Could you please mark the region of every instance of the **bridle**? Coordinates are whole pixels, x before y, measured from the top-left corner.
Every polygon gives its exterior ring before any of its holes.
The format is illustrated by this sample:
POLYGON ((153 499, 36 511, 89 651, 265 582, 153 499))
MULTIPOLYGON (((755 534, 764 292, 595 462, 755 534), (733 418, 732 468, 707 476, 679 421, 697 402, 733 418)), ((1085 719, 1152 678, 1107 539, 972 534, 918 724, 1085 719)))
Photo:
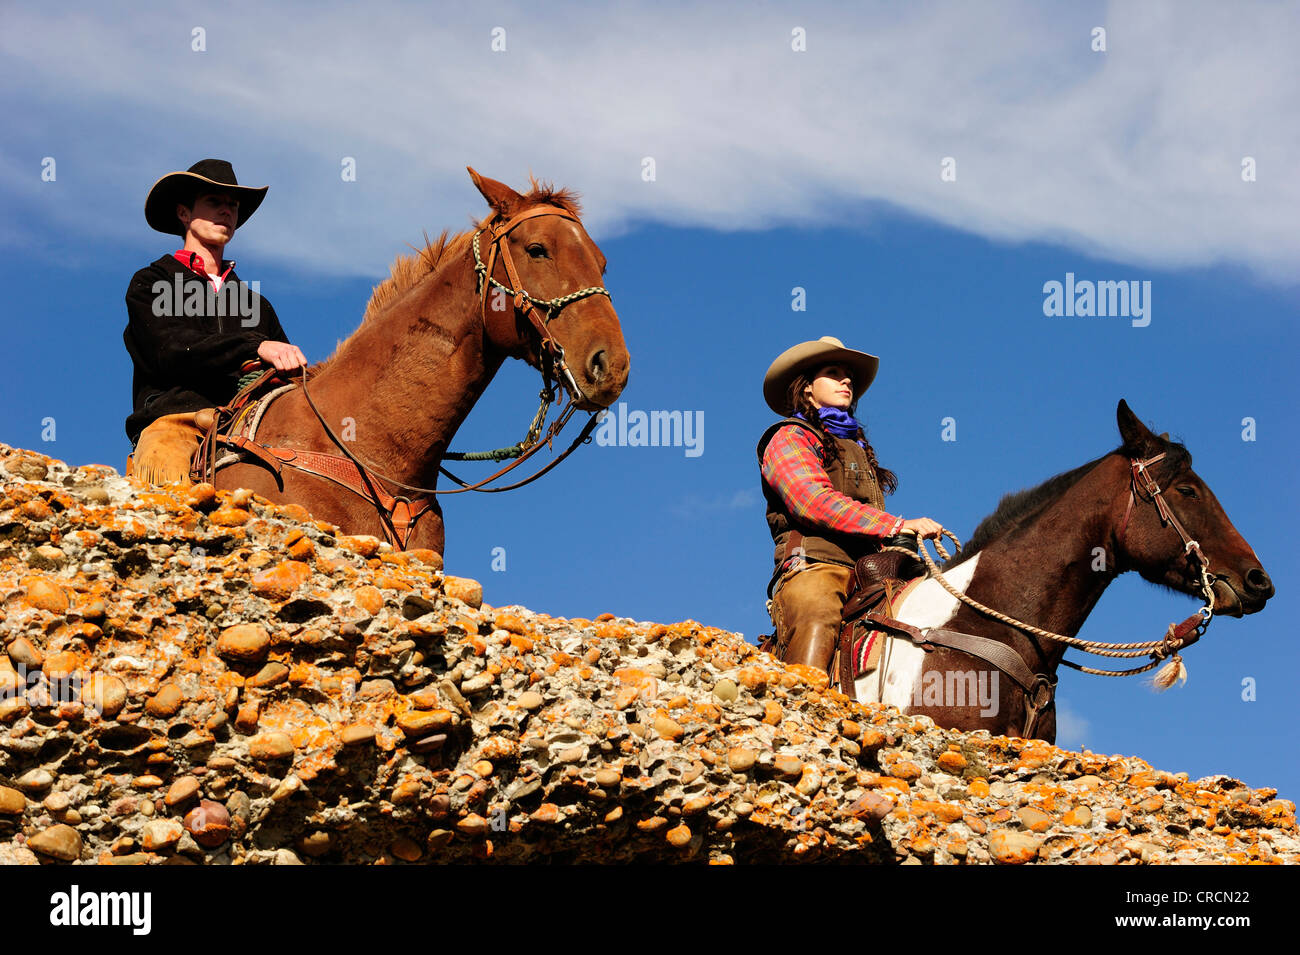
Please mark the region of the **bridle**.
MULTIPOLYGON (((1162 640, 1119 644, 1085 640, 1044 630, 989 608, 951 585, 918 539, 918 551, 935 580, 954 597, 983 614, 1026 634, 1039 636, 1096 655, 1117 658, 1151 657, 1149 664, 1117 672, 1084 666, 1062 658, 1060 664, 1094 675, 1119 677, 1143 673, 1169 660, 1153 682, 1163 690, 1186 673, 1179 652, 1193 644, 1206 632, 1213 616, 1213 585, 1209 573, 1209 560, 1172 511, 1149 467, 1166 457, 1164 452, 1146 459, 1130 458, 1130 496, 1115 541, 1120 545, 1138 499, 1155 505, 1162 526, 1172 526, 1183 541, 1185 553, 1196 561, 1206 605, 1179 624, 1170 624, 1162 640)), ((1001 641, 941 628, 923 629, 871 612, 865 618, 872 624, 901 634, 922 648, 947 647, 987 661, 1009 675, 1025 693, 1026 716, 1023 735, 1030 738, 1040 717, 1054 702, 1056 675, 1032 672, 1017 652, 1001 641)), ((936 550, 946 559, 951 559, 939 540, 935 541, 936 550)), ((881 550, 895 550, 916 556, 909 548, 887 546, 881 550)), ((945 529, 942 534, 957 542, 957 538, 945 529)))
MULTIPOLYGON (((558 206, 540 204, 515 215, 504 222, 477 230, 471 240, 486 339, 509 354, 520 354, 540 369, 543 376, 542 405, 525 440, 513 448, 481 455, 488 458, 515 457, 512 462, 477 483, 468 484, 440 466, 438 470, 461 486, 450 490, 411 486, 384 474, 353 452, 328 424, 309 393, 305 366, 299 384, 310 408, 342 455, 261 446, 242 437, 230 438, 212 433, 210 444, 226 443, 248 452, 272 469, 278 478, 283 465, 333 481, 371 502, 378 510, 385 535, 398 549, 405 549, 419 518, 434 506, 435 496, 473 491, 498 492, 519 488, 545 475, 581 444, 588 442, 598 420, 594 411, 574 441, 549 463, 525 479, 506 486, 484 487, 519 465, 543 447, 549 447, 576 411, 578 403, 585 398, 565 359, 565 351, 547 327, 568 304, 596 294, 613 298, 605 287, 588 287, 551 299, 538 299, 524 289, 505 238, 523 221, 540 216, 557 216, 578 223, 578 217, 558 206), (564 385, 570 401, 542 435, 541 428, 554 394, 554 382, 564 385), (492 287, 513 298, 513 309, 489 307, 488 300, 492 287), (537 348, 519 332, 517 317, 521 312, 538 336, 537 348), (479 236, 487 232, 490 238, 487 264, 480 257, 479 236), (505 285, 492 275, 499 258, 512 285, 505 285), (378 483, 382 480, 412 494, 391 494, 378 483)), ((230 411, 276 372, 271 368, 222 411, 230 411)), ((214 453, 203 471, 215 478, 214 453)), ((481 457, 447 452, 444 457, 481 457)))
POLYGON ((1122 544, 1136 501, 1145 493, 1143 500, 1154 502, 1162 527, 1172 526, 1184 544, 1184 552, 1195 565, 1207 604, 1197 612, 1203 617, 1203 623, 1198 629, 1198 636, 1204 633, 1210 622, 1213 611, 1213 583, 1209 573, 1210 562, 1203 553, 1198 542, 1190 536, 1165 499, 1162 489, 1148 468, 1166 457, 1166 451, 1149 458, 1130 460, 1130 493, 1125 512, 1116 536, 1117 544, 1122 544))
POLYGON ((475 263, 484 327, 489 340, 510 354, 525 348, 529 358, 537 358, 537 365, 547 383, 553 378, 563 384, 574 402, 584 397, 566 361, 564 349, 549 331, 549 325, 566 305, 593 295, 604 295, 613 301, 608 289, 599 286, 583 288, 569 294, 547 300, 539 299, 524 290, 512 257, 506 237, 522 222, 540 216, 555 216, 579 223, 577 216, 557 206, 543 205, 520 212, 501 224, 475 231, 471 242, 475 263), (530 342, 519 336, 516 317, 519 312, 528 320, 539 339, 539 347, 534 354, 530 342), (514 310, 488 306, 490 290, 494 287, 513 298, 514 310), (498 257, 504 265, 510 285, 505 285, 492 276, 498 257), (490 238, 486 265, 480 255, 479 236, 486 232, 490 238), (540 315, 538 305, 546 310, 545 319, 540 315))

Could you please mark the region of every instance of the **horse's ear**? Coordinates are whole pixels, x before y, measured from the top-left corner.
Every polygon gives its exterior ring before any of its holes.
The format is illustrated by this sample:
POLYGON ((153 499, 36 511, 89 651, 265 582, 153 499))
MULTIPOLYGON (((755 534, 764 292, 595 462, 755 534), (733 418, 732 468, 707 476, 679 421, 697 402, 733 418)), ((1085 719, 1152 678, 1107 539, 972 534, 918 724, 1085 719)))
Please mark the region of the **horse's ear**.
POLYGON ((1117 423, 1124 442, 1124 449, 1133 456, 1144 457, 1152 455, 1160 445, 1160 441, 1138 418, 1122 398, 1117 405, 1117 423))
POLYGON ((474 184, 486 200, 491 208, 503 217, 509 217, 516 208, 521 204, 523 197, 513 189, 503 183, 480 175, 471 167, 466 166, 474 184))

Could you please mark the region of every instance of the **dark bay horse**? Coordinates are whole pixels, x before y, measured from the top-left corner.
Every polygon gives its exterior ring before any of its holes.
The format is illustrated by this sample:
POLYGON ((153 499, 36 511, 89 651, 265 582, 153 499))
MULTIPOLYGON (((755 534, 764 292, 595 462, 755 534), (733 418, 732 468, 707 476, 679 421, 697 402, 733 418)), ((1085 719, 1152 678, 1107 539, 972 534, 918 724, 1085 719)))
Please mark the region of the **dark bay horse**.
MULTIPOLYGON (((326 432, 311 405, 358 460, 390 482, 376 479, 383 496, 408 494, 393 482, 434 489, 443 457, 454 435, 507 357, 520 357, 564 383, 577 410, 595 411, 613 404, 628 379, 629 359, 618 318, 601 281, 606 259, 581 225, 575 193, 537 184, 525 195, 469 169, 472 180, 493 211, 477 228, 450 238, 445 231, 416 255, 398 257, 389 278, 375 288, 360 327, 328 359, 308 369, 307 399, 301 387, 285 392, 266 408, 256 432, 257 445, 339 456, 341 448, 326 432)), ((276 503, 300 503, 317 518, 337 524, 349 533, 385 537, 393 528, 373 502, 324 477, 284 465, 278 476, 263 463, 246 459, 217 471, 217 488, 248 488, 276 503)), ((430 496, 411 523, 404 546, 444 551, 442 510, 430 496)))
MULTIPOLYGON (((1132 570, 1153 583, 1205 599, 1205 581, 1210 584, 1213 614, 1235 616, 1259 612, 1275 591, 1257 556, 1226 516, 1216 497, 1192 469, 1186 448, 1149 431, 1121 399, 1116 413, 1123 444, 1115 451, 1025 491, 1004 497, 996 511, 979 525, 966 549, 941 570, 948 582, 965 595, 1022 623, 1074 638, 1107 586, 1120 574, 1132 570), (1208 561, 1205 579, 1179 525, 1208 561)), ((1067 646, 996 620, 962 602, 930 577, 915 587, 896 610, 895 618, 921 630, 950 631, 988 638, 1013 650, 1026 669, 1047 691, 1033 708, 1029 694, 1003 670, 983 659, 944 645, 925 649, 898 635, 887 640, 879 669, 857 677, 854 686, 859 701, 891 703, 906 713, 927 715, 942 727, 1055 740, 1056 720, 1052 689, 1067 646)))

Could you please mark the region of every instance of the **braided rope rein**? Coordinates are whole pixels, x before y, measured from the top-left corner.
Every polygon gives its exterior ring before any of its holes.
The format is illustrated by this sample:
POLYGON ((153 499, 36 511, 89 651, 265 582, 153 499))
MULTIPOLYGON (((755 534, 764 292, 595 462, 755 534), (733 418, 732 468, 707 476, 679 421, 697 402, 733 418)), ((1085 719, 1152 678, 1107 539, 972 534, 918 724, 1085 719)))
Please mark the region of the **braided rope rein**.
MULTIPOLYGON (((958 590, 948 582, 924 546, 924 541, 918 538, 918 550, 892 545, 882 547, 883 551, 896 551, 915 557, 918 553, 927 565, 928 572, 948 593, 977 611, 1015 628, 1095 655, 1113 658, 1133 658, 1149 655, 1154 659, 1142 666, 1119 671, 1098 669, 1062 659, 1061 663, 1078 671, 1095 675, 1117 677, 1138 675, 1152 669, 1168 658, 1165 668, 1153 678, 1153 685, 1160 690, 1168 689, 1175 681, 1186 681, 1186 667, 1178 651, 1185 641, 1174 633, 1177 625, 1171 622, 1163 639, 1133 643, 1109 643, 1072 637, 1043 629, 1016 619, 986 606, 958 590)), ((1206 561, 1201 557, 1201 581, 1207 597, 1207 606, 1200 611, 1205 621, 1198 629, 1197 638, 1209 624, 1212 595, 1206 561)), ((939 538, 933 540, 935 549, 946 561, 952 559, 939 538)), ((961 541, 945 527, 940 534, 949 538, 960 552, 961 541)))
POLYGON ((547 378, 545 388, 539 392, 541 402, 538 410, 523 439, 514 445, 482 452, 444 452, 444 459, 467 461, 499 461, 518 457, 534 445, 540 437, 545 421, 555 397, 553 383, 547 378))

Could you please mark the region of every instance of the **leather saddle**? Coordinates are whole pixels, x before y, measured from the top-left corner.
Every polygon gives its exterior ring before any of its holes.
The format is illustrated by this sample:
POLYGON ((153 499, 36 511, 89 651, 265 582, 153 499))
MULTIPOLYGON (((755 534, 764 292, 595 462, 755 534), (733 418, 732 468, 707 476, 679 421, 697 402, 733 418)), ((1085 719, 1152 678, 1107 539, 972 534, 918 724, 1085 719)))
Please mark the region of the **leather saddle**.
POLYGON ((839 637, 830 672, 833 684, 851 698, 855 698, 854 683, 859 674, 871 668, 879 659, 881 643, 873 634, 872 621, 866 619, 868 614, 890 618, 899 597, 912 581, 925 574, 926 569, 919 557, 895 551, 883 551, 862 556, 855 564, 850 579, 848 594, 843 610, 839 637))

